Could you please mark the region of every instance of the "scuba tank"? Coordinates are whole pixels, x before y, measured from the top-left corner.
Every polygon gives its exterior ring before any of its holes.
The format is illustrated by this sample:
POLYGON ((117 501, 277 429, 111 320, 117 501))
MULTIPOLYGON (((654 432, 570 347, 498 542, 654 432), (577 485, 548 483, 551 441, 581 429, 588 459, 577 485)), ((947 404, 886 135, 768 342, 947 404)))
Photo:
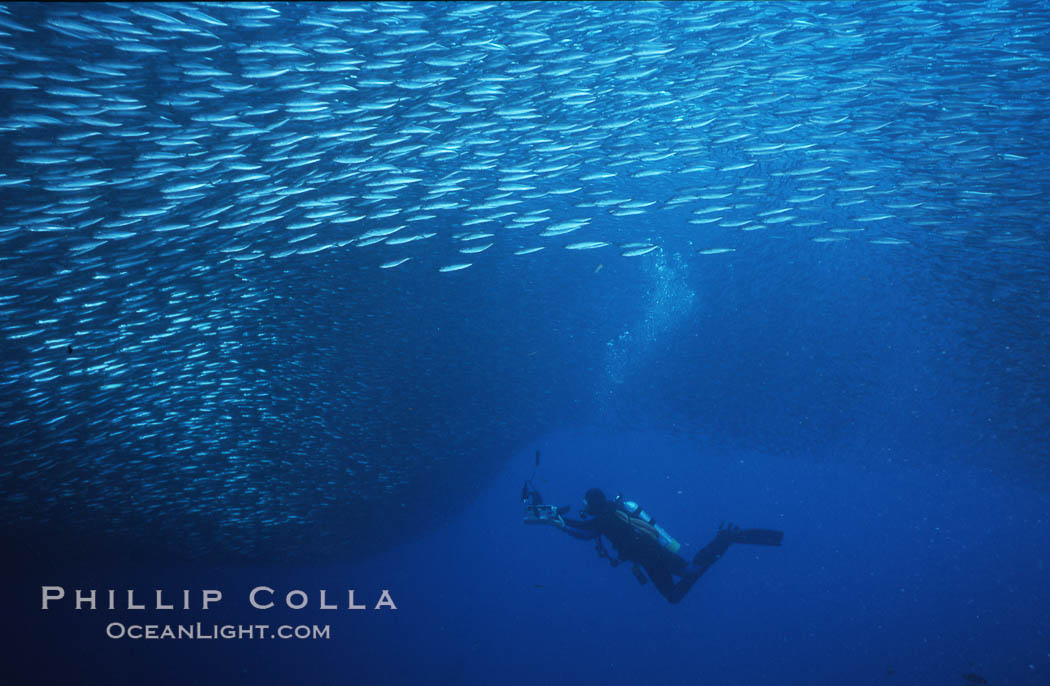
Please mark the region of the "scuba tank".
POLYGON ((624 499, 620 493, 613 502, 616 508, 617 514, 638 533, 650 536, 669 552, 677 554, 681 545, 645 512, 637 502, 624 499))

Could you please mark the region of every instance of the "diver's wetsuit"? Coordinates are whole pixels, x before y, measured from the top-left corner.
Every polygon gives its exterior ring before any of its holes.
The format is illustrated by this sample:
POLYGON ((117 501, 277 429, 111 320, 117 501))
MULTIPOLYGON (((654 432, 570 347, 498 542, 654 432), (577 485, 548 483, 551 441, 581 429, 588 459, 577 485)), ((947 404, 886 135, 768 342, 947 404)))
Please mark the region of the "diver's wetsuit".
POLYGON ((604 536, 608 538, 617 552, 620 561, 631 561, 641 565, 660 593, 671 603, 678 603, 707 569, 723 555, 733 541, 732 531, 728 529, 720 530, 713 540, 698 552, 690 563, 676 553, 672 553, 650 537, 637 532, 628 524, 616 516, 611 509, 606 509, 594 517, 584 520, 565 517, 563 531, 576 538, 587 540, 604 536), (680 577, 676 584, 672 575, 680 577))

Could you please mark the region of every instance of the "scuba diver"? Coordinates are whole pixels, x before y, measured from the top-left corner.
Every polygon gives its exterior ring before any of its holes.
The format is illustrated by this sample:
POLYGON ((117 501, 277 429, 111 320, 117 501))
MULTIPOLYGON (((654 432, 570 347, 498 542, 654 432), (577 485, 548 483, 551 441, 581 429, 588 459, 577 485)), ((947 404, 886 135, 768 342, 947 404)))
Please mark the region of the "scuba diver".
POLYGON ((746 544, 780 546, 784 532, 767 529, 742 529, 732 524, 720 528, 712 541, 696 553, 691 563, 677 553, 682 546, 648 515, 637 503, 623 498, 622 494, 610 501, 599 488, 587 490, 584 507, 580 511, 581 520, 565 517, 571 508, 567 506, 544 505, 540 493, 531 485, 530 481, 525 482, 522 492, 526 523, 553 526, 576 538, 587 540, 595 539, 598 555, 614 566, 626 561, 633 562, 633 574, 643 586, 650 578, 659 592, 671 603, 678 603, 706 570, 727 551, 731 544, 746 544), (602 541, 603 536, 609 539, 618 554, 614 559, 607 551, 602 541))

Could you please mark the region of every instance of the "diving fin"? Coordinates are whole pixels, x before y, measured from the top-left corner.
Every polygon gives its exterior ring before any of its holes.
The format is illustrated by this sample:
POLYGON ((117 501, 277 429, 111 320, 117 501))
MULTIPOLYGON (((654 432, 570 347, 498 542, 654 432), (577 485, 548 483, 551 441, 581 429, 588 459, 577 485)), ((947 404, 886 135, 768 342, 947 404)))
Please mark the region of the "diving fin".
POLYGON ((784 535, 782 531, 766 529, 755 529, 742 529, 735 533, 733 540, 734 543, 774 546, 780 546, 784 535))

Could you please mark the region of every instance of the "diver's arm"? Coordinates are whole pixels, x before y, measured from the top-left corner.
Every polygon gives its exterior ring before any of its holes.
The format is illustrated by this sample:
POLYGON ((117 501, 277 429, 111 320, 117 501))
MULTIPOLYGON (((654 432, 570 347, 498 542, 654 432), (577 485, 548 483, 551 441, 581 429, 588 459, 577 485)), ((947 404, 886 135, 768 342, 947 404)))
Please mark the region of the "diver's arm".
POLYGON ((560 511, 556 510, 552 513, 543 512, 543 516, 526 516, 525 523, 530 524, 542 524, 552 526, 577 539, 588 540, 596 538, 599 534, 596 522, 592 520, 580 520, 564 517, 560 511))
POLYGON ((526 480, 522 490, 522 498, 525 505, 525 516, 524 523, 529 524, 543 524, 553 526, 576 538, 587 540, 595 538, 599 535, 597 524, 594 520, 580 520, 563 517, 571 510, 570 506, 558 506, 544 505, 542 497, 538 490, 533 487, 530 482, 526 480))
POLYGON ((582 540, 588 540, 596 538, 599 534, 595 520, 581 520, 562 517, 559 528, 569 535, 582 540))

